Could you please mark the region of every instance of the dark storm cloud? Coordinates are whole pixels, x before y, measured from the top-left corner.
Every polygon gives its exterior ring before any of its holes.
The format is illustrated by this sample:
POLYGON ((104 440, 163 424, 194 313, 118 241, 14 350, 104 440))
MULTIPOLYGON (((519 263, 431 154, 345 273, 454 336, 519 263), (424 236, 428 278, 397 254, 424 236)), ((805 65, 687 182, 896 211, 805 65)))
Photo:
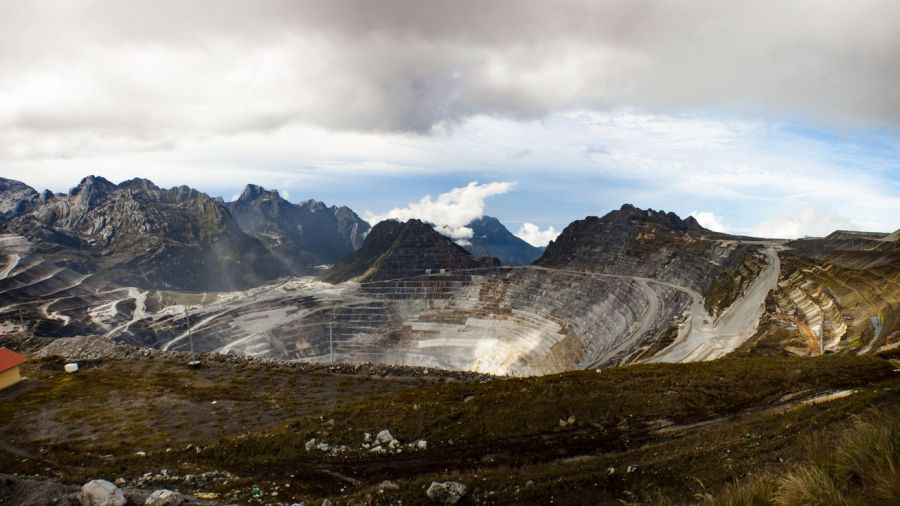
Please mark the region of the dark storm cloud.
POLYGON ((559 110, 633 108, 656 112, 685 110, 778 118, 805 117, 839 126, 897 125, 900 121, 900 3, 858 0, 851 2, 592 1, 284 1, 143 1, 25 2, 0 0, 0 132, 81 132, 146 138, 272 129, 294 121, 347 130, 422 132, 478 114, 534 119, 559 110))

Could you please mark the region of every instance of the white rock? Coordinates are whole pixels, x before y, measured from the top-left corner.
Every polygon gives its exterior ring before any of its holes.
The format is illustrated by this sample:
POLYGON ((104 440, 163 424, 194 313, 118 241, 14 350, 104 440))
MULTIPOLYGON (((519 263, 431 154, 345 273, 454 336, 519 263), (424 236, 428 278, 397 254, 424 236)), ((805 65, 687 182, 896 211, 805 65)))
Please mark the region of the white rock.
POLYGON ((371 434, 367 432, 366 431, 363 435, 363 438, 364 442, 368 442, 371 441, 371 434))
POLYGON ((429 499, 438 504, 457 504, 467 492, 467 487, 462 483, 454 481, 446 482, 432 482, 426 492, 429 499))
POLYGON ((398 440, 394 439, 393 439, 389 441, 388 446, 391 449, 395 449, 399 447, 400 446, 400 442, 398 440))
POLYGON ((639 468, 635 465, 629 465, 626 470, 626 473, 629 474, 634 472, 639 468))
POLYGON ((391 442, 394 438, 389 431, 386 429, 379 432, 376 437, 376 441, 380 444, 387 444, 391 442))
POLYGON ((185 500, 183 496, 170 490, 164 489, 157 490, 152 493, 145 502, 145 506, 175 506, 183 504, 185 500))
POLYGON ((319 443, 316 448, 321 451, 326 452, 330 450, 330 446, 326 443, 319 443))
POLYGON ((316 448, 317 444, 317 442, 315 438, 306 441, 305 445, 305 449, 306 451, 310 451, 316 448))
POLYGON ((428 445, 427 441, 425 440, 419 440, 416 444, 416 448, 420 450, 426 450, 428 445))
POLYGON ((66 363, 64 367, 65 372, 69 373, 73 373, 79 371, 79 367, 78 363, 66 363))
POLYGON ((378 489, 384 491, 397 491, 401 488, 394 482, 387 480, 385 480, 378 485, 378 489))
POLYGON ((79 501, 82 506, 125 506, 126 500, 123 493, 117 486, 110 482, 105 480, 92 480, 84 485, 80 494, 79 501))

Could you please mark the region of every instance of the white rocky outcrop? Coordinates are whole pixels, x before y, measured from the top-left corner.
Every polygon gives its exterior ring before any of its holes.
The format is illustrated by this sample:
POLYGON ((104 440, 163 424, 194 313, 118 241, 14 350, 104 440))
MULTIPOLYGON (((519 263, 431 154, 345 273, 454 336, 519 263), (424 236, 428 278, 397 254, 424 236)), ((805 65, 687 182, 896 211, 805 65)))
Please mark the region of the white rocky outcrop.
POLYGON ((93 480, 84 484, 78 498, 81 506, 125 506, 127 502, 121 489, 111 482, 104 480, 93 480))
POLYGON ((463 498, 467 491, 466 485, 455 481, 448 481, 446 482, 432 482, 426 492, 426 494, 431 501, 437 504, 457 504, 463 498))
POLYGON ((145 502, 145 506, 176 506, 181 505, 185 502, 185 498, 181 495, 170 490, 165 489, 161 489, 153 492, 145 502))
POLYGON ((392 435, 389 430, 386 429, 379 432, 376 436, 376 442, 383 445, 389 444, 396 439, 392 435))

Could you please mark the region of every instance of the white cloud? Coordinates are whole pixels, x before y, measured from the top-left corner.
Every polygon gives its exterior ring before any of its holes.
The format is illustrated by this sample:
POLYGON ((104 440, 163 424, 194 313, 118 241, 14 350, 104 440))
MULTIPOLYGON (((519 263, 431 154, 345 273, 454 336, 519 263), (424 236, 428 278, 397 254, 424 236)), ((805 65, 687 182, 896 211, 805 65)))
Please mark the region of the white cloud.
POLYGON ((807 206, 786 208, 775 213, 752 229, 751 235, 759 237, 772 238, 784 238, 791 239, 806 236, 824 236, 838 229, 854 229, 858 228, 848 219, 834 214, 815 206, 808 205, 807 206))
POLYGON ((543 231, 537 225, 526 222, 520 228, 515 235, 533 246, 540 247, 546 246, 550 241, 555 239, 559 234, 552 225, 543 231))
POLYGON ((387 219, 396 219, 404 222, 414 218, 433 224, 437 231, 463 245, 467 245, 473 234, 472 229, 465 226, 484 215, 485 199, 508 192, 515 186, 516 182, 494 182, 483 184, 473 181, 466 186, 441 194, 434 200, 429 194, 416 203, 410 203, 406 208, 395 208, 383 214, 376 214, 368 211, 364 212, 364 218, 372 225, 387 219))
POLYGON ((694 217, 701 226, 713 231, 725 233, 730 233, 731 227, 724 223, 721 217, 712 212, 704 211, 691 211, 690 216, 694 217))

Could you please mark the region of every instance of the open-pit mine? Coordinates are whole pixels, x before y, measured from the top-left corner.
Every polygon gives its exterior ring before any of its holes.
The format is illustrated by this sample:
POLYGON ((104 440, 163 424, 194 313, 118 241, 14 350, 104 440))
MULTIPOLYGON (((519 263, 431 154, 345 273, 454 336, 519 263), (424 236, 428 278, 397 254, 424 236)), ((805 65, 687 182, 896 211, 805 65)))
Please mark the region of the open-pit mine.
MULTIPOLYGON (((65 241, 48 246, 47 235, 0 235, 0 316, 5 332, 54 337, 96 335, 127 344, 172 351, 215 352, 285 360, 403 365, 525 376, 640 362, 711 360, 736 351, 812 355, 844 351, 865 353, 896 344, 898 242, 888 234, 837 233, 824 239, 788 242, 731 236, 706 230, 692 219, 626 205, 601 218, 591 217, 571 223, 532 266, 504 266, 496 258, 476 257, 419 220, 379 222, 357 248, 320 276, 280 276, 250 288, 229 291, 169 289, 121 282, 141 277, 127 271, 145 260, 129 260, 110 269, 119 277, 111 277, 85 260, 93 249, 70 251, 65 241)), ((219 220, 231 219, 217 204, 185 189, 173 196, 145 181, 109 186, 107 198, 152 205, 177 203, 193 213, 213 207, 219 220)), ((89 180, 70 196, 35 197, 39 209, 9 221, 19 227, 77 204, 99 214, 95 196, 85 197, 103 182, 89 180)), ((122 257, 121 227, 109 230, 101 213, 92 223, 68 225, 70 230, 88 230, 91 246, 106 237, 105 250, 122 257)), ((264 199, 252 225, 259 229, 267 201, 292 206, 274 193, 258 190, 245 198, 264 199)), ((178 273, 166 273, 164 262, 155 259, 163 284, 177 283, 178 273)), ((191 284, 220 287, 220 281, 192 277, 191 284)), ((243 236, 230 242, 240 244, 254 240, 243 236)))

